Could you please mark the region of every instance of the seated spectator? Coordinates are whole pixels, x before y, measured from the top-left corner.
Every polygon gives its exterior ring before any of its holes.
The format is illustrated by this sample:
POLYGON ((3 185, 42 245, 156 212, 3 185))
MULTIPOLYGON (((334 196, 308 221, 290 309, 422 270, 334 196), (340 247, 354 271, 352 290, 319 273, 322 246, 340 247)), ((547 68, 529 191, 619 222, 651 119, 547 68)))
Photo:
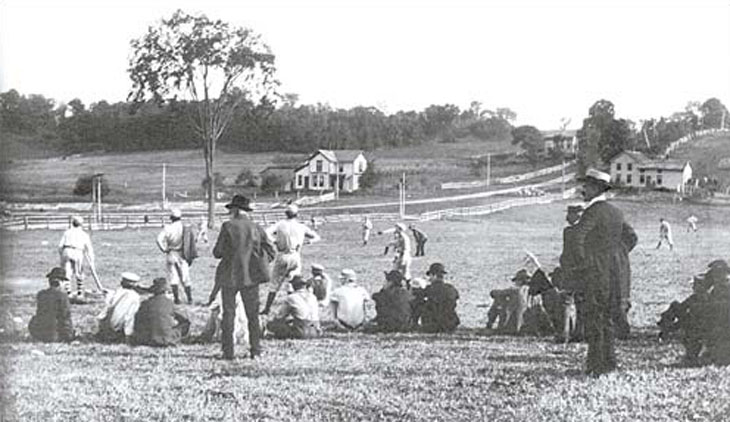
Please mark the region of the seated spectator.
POLYGON ((404 277, 399 271, 393 270, 385 273, 386 281, 386 286, 378 292, 374 293, 372 298, 375 303, 377 314, 375 321, 375 326, 372 331, 383 332, 406 332, 410 330, 411 326, 412 308, 413 295, 403 286, 404 277))
POLYGON ((267 325, 267 330, 271 332, 276 338, 285 339, 304 339, 318 337, 321 332, 319 324, 318 304, 316 298, 313 293, 306 288, 306 283, 301 276, 296 275, 289 281, 294 291, 288 294, 284 300, 282 305, 278 310, 274 318, 267 325))
POLYGON ((336 329, 348 331, 353 331, 357 330, 363 326, 367 320, 366 303, 371 301, 370 296, 366 290, 357 283, 357 277, 355 271, 351 269, 343 269, 340 275, 341 286, 334 290, 330 299, 330 308, 336 329))
POLYGON ((172 299, 168 297, 169 285, 165 278, 156 278, 149 289, 154 295, 141 303, 135 319, 133 334, 135 344, 163 347, 177 345, 180 339, 188 334, 190 323, 189 319, 185 312, 176 308, 172 299))
POLYGON ((324 267, 319 264, 312 264, 311 269, 311 277, 306 282, 307 287, 315 296, 319 304, 319 310, 320 320, 328 319, 326 318, 329 313, 329 304, 332 291, 332 281, 328 274, 324 273, 324 267))
POLYGON ((411 281, 409 290, 413 298, 411 302, 412 315, 411 318, 411 329, 416 330, 420 329, 420 320, 425 304, 425 290, 428 285, 428 281, 420 277, 416 277, 411 281))
POLYGON ((70 312, 70 302, 67 294, 61 287, 62 282, 68 281, 65 270, 59 267, 55 267, 46 275, 50 287, 41 291, 37 295, 37 307, 36 314, 31 318, 28 328, 32 337, 37 341, 46 342, 70 342, 74 337, 74 332, 70 312))
POLYGON ((432 263, 426 275, 429 277, 430 285, 425 288, 425 299, 422 317, 422 331, 430 333, 453 332, 460 323, 459 317, 456 312, 456 305, 459 298, 458 291, 450 284, 444 282, 444 275, 447 273, 442 263, 432 263))
MULTIPOLYGON (((204 343, 220 342, 222 330, 222 315, 223 311, 222 298, 222 294, 217 284, 209 297, 208 307, 210 314, 203 332, 197 337, 196 341, 204 343)), ((234 343, 240 345, 248 346, 248 319, 245 312, 243 301, 240 295, 236 295, 235 316, 234 320, 233 339, 234 343)))
POLYGON ((140 305, 141 299, 139 293, 135 290, 140 279, 138 275, 129 272, 121 273, 121 287, 107 296, 105 309, 98 315, 99 325, 99 330, 95 337, 102 342, 130 342, 133 333, 135 317, 140 305))

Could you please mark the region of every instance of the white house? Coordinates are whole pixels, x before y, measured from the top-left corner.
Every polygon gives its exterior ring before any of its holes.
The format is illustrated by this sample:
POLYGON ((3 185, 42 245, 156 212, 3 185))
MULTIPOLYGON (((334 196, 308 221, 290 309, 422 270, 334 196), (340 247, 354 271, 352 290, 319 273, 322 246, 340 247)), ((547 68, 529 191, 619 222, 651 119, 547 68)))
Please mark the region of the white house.
POLYGON ((610 169, 611 179, 615 182, 625 186, 642 187, 651 186, 649 187, 665 188, 683 192, 685 184, 692 178, 692 169, 689 161, 673 160, 656 160, 646 157, 643 153, 636 151, 624 151, 614 156, 610 161, 610 169))
POLYGON ((314 153, 300 166, 294 170, 294 190, 309 190, 320 191, 335 190, 336 184, 339 183, 339 190, 345 192, 352 192, 359 189, 360 178, 367 168, 367 161, 361 150, 319 150, 314 153))
POLYGON ((542 133, 544 141, 544 153, 548 153, 552 150, 556 149, 564 151, 565 153, 574 154, 577 152, 578 143, 576 130, 555 130, 551 131, 543 131, 542 133))

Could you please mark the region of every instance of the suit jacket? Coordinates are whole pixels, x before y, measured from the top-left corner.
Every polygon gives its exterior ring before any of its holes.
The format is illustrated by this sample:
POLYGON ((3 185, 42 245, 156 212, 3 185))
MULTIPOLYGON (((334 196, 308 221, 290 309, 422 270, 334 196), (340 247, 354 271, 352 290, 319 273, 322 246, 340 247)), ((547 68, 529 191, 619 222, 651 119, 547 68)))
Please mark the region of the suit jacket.
POLYGON ((196 245, 197 241, 198 233, 197 227, 192 225, 183 225, 183 240, 182 255, 188 265, 192 265, 193 261, 198 257, 198 254, 196 245))
POLYGON ((638 239, 632 227, 624 221, 623 213, 615 206, 605 201, 599 201, 590 206, 585 210, 577 227, 574 240, 577 261, 580 265, 580 272, 585 283, 588 294, 600 291, 611 297, 613 300, 628 301, 630 297, 630 284, 631 274, 628 254, 634 247, 638 239))
POLYGON ((240 218, 235 218, 223 223, 213 253, 214 257, 221 259, 216 271, 216 284, 229 287, 239 287, 248 286, 269 281, 270 275, 268 263, 275 253, 274 248, 263 229, 255 223, 246 215, 241 215, 240 218))
POLYGON ((157 294, 142 302, 135 317, 134 334, 135 343, 140 344, 154 346, 163 346, 174 345, 178 343, 181 337, 187 334, 190 324, 189 318, 184 311, 176 309, 172 300, 163 294, 157 294))
POLYGON ((37 295, 37 309, 36 313, 32 318, 29 324, 29 331, 34 339, 45 342, 66 341, 72 341, 74 334, 70 312, 70 303, 67 294, 58 287, 51 287, 41 291, 37 295))

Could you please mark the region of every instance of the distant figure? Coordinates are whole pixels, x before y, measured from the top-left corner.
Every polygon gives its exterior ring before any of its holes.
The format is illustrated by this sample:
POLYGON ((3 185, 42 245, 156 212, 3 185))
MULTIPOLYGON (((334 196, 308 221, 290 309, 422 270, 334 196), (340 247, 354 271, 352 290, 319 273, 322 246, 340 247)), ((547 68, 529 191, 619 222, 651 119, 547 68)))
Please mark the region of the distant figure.
POLYGON ((410 286, 411 274, 410 267, 412 262, 410 238, 407 233, 405 224, 401 223, 395 223, 395 255, 393 263, 393 270, 399 271, 403 276, 407 286, 410 286))
POLYGON ((317 221, 316 217, 313 214, 310 219, 311 228, 316 231, 318 222, 317 221))
POLYGON ((695 232, 697 231, 697 227, 696 225, 698 221, 698 218, 693 214, 692 213, 686 220, 688 224, 687 227, 687 232, 691 232, 689 231, 695 232))
POLYGON ((377 314, 375 320, 375 326, 369 331, 380 332, 406 332, 410 330, 412 325, 412 307, 413 295, 407 290, 403 284, 403 276, 397 271, 393 270, 385 273, 386 285, 380 291, 373 294, 372 298, 375 303, 377 314))
POLYGON ((447 272, 443 264, 439 263, 432 263, 426 274, 429 278, 430 284, 425 289, 425 302, 422 317, 422 331, 430 333, 449 332, 453 332, 461 322, 456 312, 456 307, 459 296, 458 291, 451 284, 444 282, 444 277, 447 272))
POLYGON ((305 339, 318 337, 321 333, 318 309, 319 308, 317 300, 313 293, 306 288, 306 283, 301 276, 297 275, 292 278, 290 283, 294 291, 288 294, 283 303, 272 320, 267 325, 267 330, 271 332, 276 338, 285 339, 305 339))
POLYGON ((418 257, 425 255, 425 244, 428 240, 428 236, 420 229, 416 228, 415 224, 410 224, 409 227, 413 234, 414 239, 416 243, 416 251, 414 256, 418 257))
POLYGON ((362 238, 363 246, 367 245, 369 240, 370 234, 373 227, 373 225, 369 217, 365 216, 362 225, 362 238))
POLYGON ((75 215, 72 219, 72 227, 65 231, 59 243, 58 247, 60 258, 60 266, 66 271, 66 282, 64 282, 64 286, 68 295, 72 296, 72 287, 71 283, 75 282, 77 291, 76 296, 77 299, 83 301, 84 296, 83 287, 83 264, 86 257, 89 261, 89 265, 92 266, 94 262, 94 252, 89 235, 83 229, 83 218, 75 215))
POLYGON ((183 256, 183 232, 182 213, 180 209, 175 208, 170 211, 169 216, 171 223, 165 225, 163 229, 156 238, 157 247, 165 254, 165 265, 168 282, 171 286, 175 304, 181 304, 180 300, 179 285, 182 284, 188 297, 188 302, 192 304, 191 289, 189 282, 189 265, 183 256))
POLYGON ((99 325, 99 330, 96 336, 99 341, 112 343, 121 342, 130 342, 133 334, 135 317, 141 302, 140 294, 135 290, 140 279, 138 275, 129 272, 121 273, 121 288, 117 289, 113 294, 109 294, 106 299, 106 308, 98 315, 99 325))
POLYGON ((205 220, 205 218, 201 217, 198 223, 198 230, 197 237, 196 241, 201 242, 201 241, 207 244, 209 243, 208 230, 207 223, 205 220))
POLYGON ((35 340, 43 342, 70 342, 74 337, 74 332, 70 312, 70 304, 68 296, 61 288, 61 283, 67 280, 66 273, 63 268, 57 267, 51 270, 46 276, 50 287, 41 291, 37 295, 37 307, 36 314, 31 318, 28 328, 31 335, 35 340))
POLYGON ((278 292, 283 284, 289 281, 294 275, 301 275, 301 254, 303 245, 317 242, 322 239, 313 229, 298 221, 297 217, 299 210, 296 204, 290 204, 285 211, 286 219, 266 228, 267 235, 273 239, 277 250, 277 254, 274 262, 273 277, 265 306, 261 314, 268 314, 278 292))
POLYGON ((361 286, 357 282, 357 277, 355 271, 351 269, 343 269, 340 275, 340 281, 342 285, 334 290, 331 297, 330 302, 331 313, 336 327, 342 330, 353 331, 357 330, 363 326, 367 320, 366 303, 371 300, 369 293, 361 286))
POLYGON ((663 242, 666 241, 670 248, 670 250, 673 250, 673 245, 671 229, 670 223, 663 218, 659 218, 660 223, 659 234, 660 239, 655 249, 659 249, 663 242))
POLYGON ((141 303, 135 318, 134 329, 134 344, 162 347, 177 345, 182 337, 189 333, 190 321, 185 311, 176 308, 172 300, 167 296, 169 285, 165 277, 155 278, 149 290, 154 295, 141 303))

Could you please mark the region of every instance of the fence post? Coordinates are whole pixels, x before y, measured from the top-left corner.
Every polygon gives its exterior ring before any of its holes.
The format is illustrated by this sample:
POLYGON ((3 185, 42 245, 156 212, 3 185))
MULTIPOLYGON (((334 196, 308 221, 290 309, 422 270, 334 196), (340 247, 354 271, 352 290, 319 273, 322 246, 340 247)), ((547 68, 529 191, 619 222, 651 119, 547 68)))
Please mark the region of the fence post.
POLYGON ((48 216, 46 216, 46 229, 50 229, 50 221, 48 216))
POLYGON ((23 217, 24 223, 24 230, 28 230, 28 217, 26 216, 23 217))

